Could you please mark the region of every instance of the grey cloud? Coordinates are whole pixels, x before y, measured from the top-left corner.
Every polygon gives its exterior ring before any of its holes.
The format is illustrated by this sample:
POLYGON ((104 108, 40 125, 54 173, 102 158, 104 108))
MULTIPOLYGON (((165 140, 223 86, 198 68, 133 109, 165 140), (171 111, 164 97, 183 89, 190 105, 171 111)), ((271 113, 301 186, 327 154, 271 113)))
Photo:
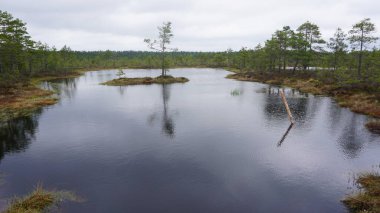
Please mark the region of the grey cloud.
POLYGON ((153 37, 157 35, 157 26, 164 21, 172 21, 175 36, 173 42, 179 49, 211 51, 225 50, 230 47, 237 50, 242 46, 254 47, 259 43, 263 44, 271 35, 274 31, 288 25, 294 29, 304 22, 308 20, 318 24, 325 39, 333 35, 336 28, 340 27, 347 31, 356 22, 369 16, 376 25, 380 25, 380 14, 376 11, 380 4, 374 0, 318 0, 291 0, 287 1, 273 0, 260 1, 254 0, 189 0, 185 1, 175 0, 56 0, 0 0, 0 8, 10 12, 28 23, 28 29, 35 40, 40 40, 59 47, 66 44, 77 50, 94 50, 105 49, 124 50, 128 49, 147 50, 142 40, 147 37, 153 37))

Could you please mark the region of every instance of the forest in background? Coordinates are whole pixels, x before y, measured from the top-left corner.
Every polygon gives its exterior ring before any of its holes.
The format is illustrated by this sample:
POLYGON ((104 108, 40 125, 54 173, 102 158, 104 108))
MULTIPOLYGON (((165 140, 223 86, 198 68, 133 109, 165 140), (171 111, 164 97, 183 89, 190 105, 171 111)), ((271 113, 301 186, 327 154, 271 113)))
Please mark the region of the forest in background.
MULTIPOLYGON (((338 28, 334 36, 327 40, 323 40, 318 26, 314 23, 306 22, 294 30, 287 26, 274 32, 264 44, 259 44, 253 48, 242 47, 239 51, 227 50, 223 52, 168 52, 165 56, 168 67, 198 67, 225 68, 243 73, 247 72, 272 75, 284 74, 288 76, 307 75, 325 82, 337 84, 342 86, 353 85, 371 91, 377 91, 380 86, 380 51, 376 46, 375 25, 368 19, 363 19, 346 32, 338 28)), ((81 69, 89 70, 94 69, 121 68, 161 68, 161 62, 159 53, 146 51, 73 51, 67 45, 59 49, 39 41, 37 42, 32 39, 27 30, 26 25, 22 20, 15 18, 8 12, 0 11, 0 88, 6 88, 13 87, 19 83, 25 83, 35 76, 67 75, 81 69)))
MULTIPOLYGON (((236 79, 289 85, 302 91, 316 93, 328 94, 336 98, 341 106, 348 106, 351 110, 380 118, 380 51, 377 46, 376 26, 368 19, 364 19, 353 25, 351 29, 342 30, 338 27, 333 37, 326 40, 322 37, 318 25, 307 21, 296 29, 285 26, 281 29, 277 30, 262 44, 258 44, 253 48, 243 47, 238 51, 228 50, 221 52, 184 52, 178 51, 165 53, 164 67, 161 52, 139 51, 74 51, 66 45, 61 48, 57 48, 31 38, 23 21, 14 17, 9 13, 0 10, 0 126, 4 127, 0 133, 12 142, 15 136, 27 137, 20 126, 12 127, 16 124, 30 128, 32 133, 38 122, 35 121, 41 113, 41 106, 55 104, 57 100, 51 97, 52 92, 40 90, 30 83, 33 78, 49 76, 64 77, 75 75, 77 71, 82 70, 133 68, 148 69, 166 67, 172 68, 179 67, 199 67, 224 68, 234 72, 236 79), (34 112, 33 117, 27 116, 34 112)), ((351 210, 378 211, 379 189, 379 174, 366 174, 359 177, 357 181, 364 189, 364 193, 347 197, 343 201, 351 210)), ((37 206, 31 201, 38 202, 42 199, 45 203, 40 202, 38 208, 42 209, 54 203, 58 198, 61 202, 64 197, 56 197, 55 192, 49 192, 37 187, 35 192, 22 199, 16 199, 6 212, 19 212, 30 206, 37 206)), ((379 134, 380 124, 378 120, 370 121, 365 126, 370 130, 379 134)), ((8 143, 0 147, 4 150, 13 143, 8 143)), ((69 195, 73 200, 75 196, 69 195)))

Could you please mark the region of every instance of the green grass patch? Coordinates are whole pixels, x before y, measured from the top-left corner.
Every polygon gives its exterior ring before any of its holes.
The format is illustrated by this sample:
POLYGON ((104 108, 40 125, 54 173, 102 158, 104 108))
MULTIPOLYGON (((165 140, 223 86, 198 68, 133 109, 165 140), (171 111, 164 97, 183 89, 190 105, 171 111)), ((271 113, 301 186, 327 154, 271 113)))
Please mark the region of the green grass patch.
POLYGON ((185 83, 189 81, 187 78, 183 77, 163 76, 153 78, 151 77, 133 78, 129 78, 121 77, 123 78, 114 79, 100 84, 103 84, 101 85, 115 86, 119 86, 136 85, 140 85, 159 84, 164 84, 181 83, 185 83))

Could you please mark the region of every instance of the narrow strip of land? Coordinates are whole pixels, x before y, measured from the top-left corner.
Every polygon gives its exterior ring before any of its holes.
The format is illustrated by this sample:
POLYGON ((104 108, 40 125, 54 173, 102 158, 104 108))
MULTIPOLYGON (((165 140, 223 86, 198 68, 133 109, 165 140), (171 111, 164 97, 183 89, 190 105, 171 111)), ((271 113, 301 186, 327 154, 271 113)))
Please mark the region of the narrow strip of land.
POLYGON ((141 85, 141 84, 145 85, 150 84, 164 84, 181 83, 185 83, 189 81, 190 80, 184 77, 175 77, 168 75, 165 76, 160 76, 152 78, 152 77, 131 78, 126 78, 126 77, 115 79, 102 83, 101 82, 102 85, 113 86, 120 86, 137 85, 141 85))

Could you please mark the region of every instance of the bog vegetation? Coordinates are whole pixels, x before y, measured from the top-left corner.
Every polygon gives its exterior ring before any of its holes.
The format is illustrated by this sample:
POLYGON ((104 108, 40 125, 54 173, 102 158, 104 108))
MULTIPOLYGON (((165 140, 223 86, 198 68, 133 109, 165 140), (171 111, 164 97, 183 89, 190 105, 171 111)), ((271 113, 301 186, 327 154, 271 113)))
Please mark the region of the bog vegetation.
POLYGON ((166 74, 169 70, 168 64, 166 58, 166 53, 169 51, 175 51, 176 49, 168 47, 171 42, 171 39, 174 35, 171 28, 171 22, 164 22, 162 26, 158 27, 159 36, 157 40, 145 39, 143 40, 147 44, 150 49, 158 52, 161 60, 161 75, 154 78, 150 77, 134 78, 121 77, 125 75, 121 68, 117 74, 120 77, 117 79, 115 79, 102 83, 102 85, 115 86, 140 85, 138 84, 165 84, 180 83, 184 83, 190 81, 184 77, 174 77, 166 74))
POLYGON ((222 52, 167 52, 166 46, 155 47, 155 42, 148 39, 145 41, 157 52, 123 51, 73 51, 67 46, 58 49, 54 46, 50 46, 40 41, 33 41, 27 31, 26 24, 21 20, 4 11, 0 11, 0 65, 1 87, 13 86, 14 82, 27 81, 31 76, 52 75, 63 75, 78 69, 117 68, 123 67, 134 68, 160 68, 164 70, 169 67, 227 67, 236 69, 242 72, 247 71, 253 71, 261 73, 286 73, 293 75, 306 72, 324 81, 333 81, 340 85, 352 85, 364 87, 374 90, 378 89, 380 78, 380 52, 376 47, 375 25, 368 19, 364 19, 353 25, 351 29, 347 29, 348 33, 338 27, 335 35, 331 38, 324 40, 317 25, 307 21, 296 29, 286 26, 274 32, 264 44, 259 44, 254 48, 243 47, 238 51, 229 50, 222 52), (166 58, 166 64, 162 67, 162 57, 166 58))
POLYGON ((77 202, 81 202, 83 200, 71 192, 67 191, 48 191, 44 189, 41 185, 38 185, 34 191, 27 195, 21 198, 16 197, 11 200, 10 204, 4 213, 34 213, 47 212, 51 212, 53 208, 57 206, 61 203, 67 201, 77 202))
MULTIPOLYGON (((380 51, 377 46, 376 26, 368 19, 364 19, 353 24, 351 29, 345 29, 337 28, 333 38, 324 39, 317 24, 307 21, 295 29, 287 26, 277 30, 262 44, 257 44, 254 48, 242 47, 238 52, 231 49, 221 52, 190 52, 172 51, 166 46, 172 37, 170 21, 160 30, 163 34, 161 42, 148 39, 144 40, 152 51, 74 51, 66 45, 60 48, 46 44, 41 41, 34 41, 28 33, 25 22, 4 11, 0 11, 0 121, 4 113, 8 113, 15 109, 27 107, 31 109, 44 105, 56 103, 54 99, 49 98, 50 92, 44 92, 34 87, 31 83, 32 78, 49 76, 62 77, 73 76, 79 70, 118 68, 159 68, 163 71, 159 78, 149 78, 133 79, 121 78, 109 83, 109 85, 121 85, 143 83, 164 83, 174 77, 167 76, 166 71, 171 67, 201 67, 226 68, 235 72, 230 78, 245 80, 263 81, 267 83, 288 85, 311 93, 335 95, 342 106, 348 106, 354 111, 368 114, 380 118, 380 51)), ((379 211, 379 177, 371 176, 359 178, 359 183, 366 188, 367 192, 346 199, 345 203, 353 209, 379 211)), ((7 212, 31 212, 40 211, 54 203, 57 197, 41 189, 38 189, 29 196, 22 199, 15 200, 7 212)), ((373 121, 366 126, 373 131, 379 132, 379 121, 373 121)), ((240 91, 232 91, 231 95, 240 95, 240 91)), ((187 81, 185 78, 177 81, 187 81)))
POLYGON ((152 77, 131 78, 121 78, 115 79, 102 83, 102 85, 115 86, 120 86, 135 85, 139 85, 143 84, 147 85, 152 84, 162 84, 181 83, 185 83, 189 81, 187 78, 181 77, 175 77, 168 75, 164 75, 166 76, 160 76, 152 78, 152 77))
POLYGON ((28 33, 25 22, 4 11, 0 11, 0 87, 3 94, 11 91, 16 86, 27 85, 31 78, 38 76, 63 76, 72 75, 74 71, 81 70, 111 68, 162 68, 162 75, 166 75, 167 68, 177 67, 204 67, 227 68, 236 72, 235 76, 229 77, 244 80, 257 80, 269 83, 285 84, 319 94, 337 94, 342 106, 347 106, 356 111, 380 117, 380 51, 377 47, 376 26, 368 19, 364 19, 352 25, 352 29, 345 29, 337 28, 336 32, 332 38, 324 39, 317 24, 307 21, 295 29, 287 26, 275 31, 263 44, 258 44, 253 48, 243 47, 238 51, 228 50, 221 52, 180 52, 166 46, 170 43, 171 33, 171 23, 169 22, 161 28, 159 40, 145 40, 152 52, 146 51, 73 51, 68 46, 64 46, 60 49, 32 39, 28 33), (360 99, 354 98, 356 94, 360 99), (360 104, 364 101, 364 105, 360 104))
POLYGON ((380 178, 379 174, 373 173, 364 174, 360 175, 356 181, 359 186, 361 190, 357 193, 349 196, 345 198, 342 202, 349 208, 350 212, 364 212, 373 213, 380 212, 380 178))

